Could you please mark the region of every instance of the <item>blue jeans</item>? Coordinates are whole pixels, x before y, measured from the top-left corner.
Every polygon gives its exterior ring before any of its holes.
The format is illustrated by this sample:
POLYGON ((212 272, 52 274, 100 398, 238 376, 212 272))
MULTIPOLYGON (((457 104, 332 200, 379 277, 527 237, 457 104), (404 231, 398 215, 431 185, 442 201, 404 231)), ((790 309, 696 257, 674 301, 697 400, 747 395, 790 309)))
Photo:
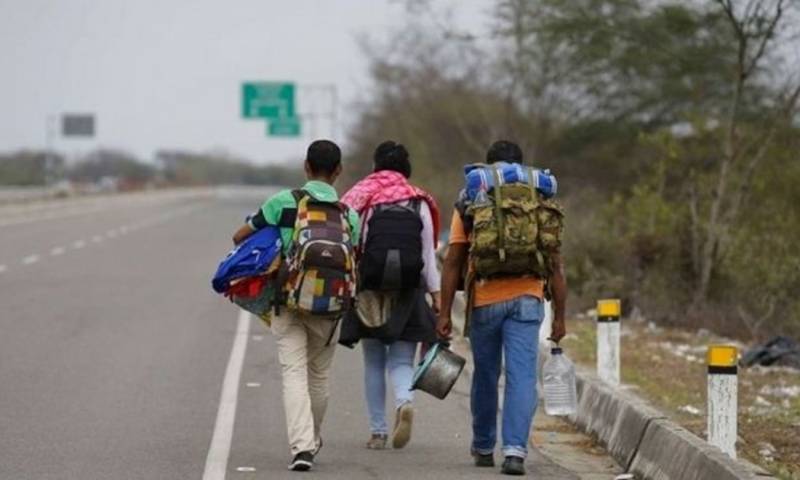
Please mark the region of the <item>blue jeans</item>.
POLYGON ((505 393, 502 416, 502 436, 503 452, 505 456, 526 457, 530 429, 538 400, 537 391, 537 363, 539 330, 544 313, 541 301, 534 296, 524 296, 508 301, 475 308, 472 312, 470 338, 475 367, 471 391, 471 408, 473 419, 473 434, 472 451, 482 454, 493 453, 497 434, 498 386, 501 370, 501 358, 505 357, 505 393))
POLYGON ((386 397, 386 374, 387 368, 394 390, 396 408, 413 400, 413 393, 411 389, 414 370, 414 360, 417 344, 413 342, 397 341, 387 345, 377 339, 362 339, 362 347, 365 365, 364 377, 366 398, 369 416, 370 431, 374 434, 388 434, 385 409, 386 397))

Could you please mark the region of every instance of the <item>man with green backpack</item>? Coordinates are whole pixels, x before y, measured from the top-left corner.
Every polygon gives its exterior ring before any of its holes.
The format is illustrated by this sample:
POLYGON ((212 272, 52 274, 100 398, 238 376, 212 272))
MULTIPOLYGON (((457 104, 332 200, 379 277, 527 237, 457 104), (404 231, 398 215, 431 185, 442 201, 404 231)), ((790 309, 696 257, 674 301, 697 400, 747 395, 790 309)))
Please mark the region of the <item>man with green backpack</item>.
POLYGON ((305 162, 305 170, 308 181, 301 189, 281 191, 267 200, 255 215, 234 234, 234 242, 238 244, 255 231, 270 225, 279 226, 283 248, 282 256, 283 268, 279 288, 283 290, 286 309, 272 319, 272 331, 276 337, 280 364, 282 368, 283 396, 290 448, 293 457, 288 469, 295 471, 305 471, 312 468, 314 459, 322 444, 320 429, 328 402, 328 379, 334 353, 338 320, 351 307, 355 294, 355 277, 353 245, 359 237, 359 221, 357 213, 340 202, 333 184, 342 170, 340 149, 334 142, 319 139, 309 146, 305 162))
POLYGON ((566 288, 560 252, 563 212, 558 204, 547 197, 555 191, 554 178, 522 164, 522 152, 515 143, 500 140, 491 146, 487 154, 487 164, 468 166, 465 188, 453 214, 449 244, 442 272, 441 309, 436 331, 443 338, 449 337, 452 329, 451 308, 455 292, 466 271, 465 288, 468 300, 466 329, 469 335, 475 366, 471 394, 471 404, 473 436, 471 450, 477 467, 494 467, 494 450, 497 437, 498 383, 503 364, 506 380, 502 424, 503 474, 523 475, 530 429, 537 404, 537 364, 539 329, 543 318, 545 298, 553 298, 554 312, 551 340, 557 342, 566 334, 564 323, 566 288))

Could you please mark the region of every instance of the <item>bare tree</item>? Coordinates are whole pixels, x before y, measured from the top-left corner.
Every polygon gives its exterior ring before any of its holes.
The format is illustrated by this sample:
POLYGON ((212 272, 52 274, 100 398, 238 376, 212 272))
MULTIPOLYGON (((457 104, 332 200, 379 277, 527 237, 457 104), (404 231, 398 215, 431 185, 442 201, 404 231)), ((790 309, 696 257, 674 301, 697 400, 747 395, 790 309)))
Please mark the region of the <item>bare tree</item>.
POLYGON ((697 281, 693 302, 697 304, 707 298, 713 273, 727 252, 732 227, 739 218, 742 204, 746 201, 756 170, 771 146, 777 131, 795 116, 800 95, 800 84, 797 80, 782 89, 769 109, 768 121, 756 128, 745 114, 746 92, 757 81, 757 74, 761 71, 773 52, 774 42, 786 17, 786 0, 750 0, 741 8, 737 8, 733 0, 715 0, 726 16, 737 44, 736 69, 733 76, 734 88, 724 123, 725 131, 721 141, 719 166, 715 176, 708 207, 703 210, 695 182, 689 188, 689 208, 691 213, 692 263, 697 281))

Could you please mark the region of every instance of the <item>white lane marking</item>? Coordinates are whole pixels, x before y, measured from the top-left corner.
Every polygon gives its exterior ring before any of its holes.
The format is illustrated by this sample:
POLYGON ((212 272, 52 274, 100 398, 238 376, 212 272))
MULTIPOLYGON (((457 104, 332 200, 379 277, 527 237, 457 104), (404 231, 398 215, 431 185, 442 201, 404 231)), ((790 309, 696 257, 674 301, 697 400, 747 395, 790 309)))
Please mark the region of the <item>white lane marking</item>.
POLYGON ((253 335, 252 337, 253 341, 261 341, 263 338, 263 336, 261 335, 253 335))
POLYGON ((110 231, 106 232, 106 236, 109 238, 115 238, 118 234, 116 230, 108 230, 110 231))
POLYGON ((63 254, 64 252, 65 254, 65 248, 60 246, 52 248, 50 252, 50 254, 53 256, 58 256, 63 254))
POLYGON ((76 241, 72 244, 73 248, 78 249, 84 248, 86 246, 86 242, 83 240, 79 240, 77 241, 76 241))
POLYGON ((235 469, 239 472, 255 472, 257 468, 253 467, 247 466, 242 466, 235 469))
POLYGON ((261 383, 257 382, 250 382, 246 383, 246 386, 252 388, 256 388, 261 386, 261 383))
POLYGON ((0 265, 0 273, 2 273, 6 271, 7 270, 7 266, 5 265, 0 265))
POLYGON ((22 259, 21 263, 25 265, 29 265, 38 262, 40 256, 36 254, 32 254, 27 256, 22 259))
POLYGON ((224 480, 226 473, 234 426, 242 367, 244 362, 251 319, 251 314, 243 310, 239 314, 237 328, 229 360, 224 377, 219 407, 213 434, 204 469, 203 480, 224 480))
POLYGON ((96 235, 92 237, 92 241, 96 243, 99 243, 103 241, 103 237, 99 236, 100 235, 96 235))

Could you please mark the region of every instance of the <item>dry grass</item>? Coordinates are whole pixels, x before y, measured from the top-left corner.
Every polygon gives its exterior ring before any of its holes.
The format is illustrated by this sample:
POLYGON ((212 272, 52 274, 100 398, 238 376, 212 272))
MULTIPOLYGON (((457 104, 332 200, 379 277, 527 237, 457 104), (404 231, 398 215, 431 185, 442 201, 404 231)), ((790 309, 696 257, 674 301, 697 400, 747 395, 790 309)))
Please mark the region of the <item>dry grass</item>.
MULTIPOLYGON (((672 329, 662 329, 635 323, 625 323, 623 327, 622 348, 622 382, 636 387, 642 396, 673 419, 700 437, 705 439, 706 374, 705 351, 708 344, 726 342, 706 332, 694 333, 672 329)), ((775 388, 800 388, 800 372, 779 368, 759 368, 739 370, 739 442, 737 447, 741 456, 765 468, 781 478, 800 479, 800 395, 792 396, 775 388)), ((596 344, 595 325, 590 319, 574 319, 569 325, 571 333, 563 342, 566 352, 578 363, 594 368, 596 360, 596 344)))

